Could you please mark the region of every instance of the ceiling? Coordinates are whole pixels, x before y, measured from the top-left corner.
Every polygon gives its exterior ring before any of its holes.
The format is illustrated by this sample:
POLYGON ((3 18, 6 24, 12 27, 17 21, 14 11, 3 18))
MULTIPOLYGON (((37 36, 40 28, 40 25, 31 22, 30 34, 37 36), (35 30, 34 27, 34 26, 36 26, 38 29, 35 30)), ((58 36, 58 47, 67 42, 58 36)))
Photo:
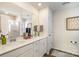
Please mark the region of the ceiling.
POLYGON ((31 2, 31 5, 37 9, 39 10, 44 8, 47 7, 52 7, 54 9, 61 6, 62 3, 52 2, 41 2, 42 4, 42 6, 38 6, 38 3, 40 2, 31 2))
POLYGON ((77 2, 41 2, 39 3, 42 3, 42 6, 38 6, 38 4, 39 2, 34 2, 30 2, 31 5, 35 8, 39 10, 45 8, 45 7, 49 7, 54 11, 67 7, 70 7, 79 6, 79 3, 77 2))
MULTIPOLYGON (((39 2, 27 2, 29 3, 35 8, 39 10, 40 10, 46 7, 49 7, 54 11, 64 8, 68 7, 67 8, 67 9, 72 7, 79 6, 79 2, 41 2, 39 3, 42 3, 42 6, 38 6, 38 4, 39 2)), ((0 5, 0 11, 1 9, 5 10, 3 9, 10 10, 11 10, 15 12, 15 11, 19 13, 23 13, 23 14, 27 12, 28 13, 25 9, 23 9, 18 6, 17 6, 14 4, 7 2, 8 3, 4 2, 1 2, 0 5)), ((10 11, 9 10, 9 12, 10 12, 10 11)))
POLYGON ((0 2, 0 13, 6 13, 15 15, 19 15, 26 16, 27 14, 27 16, 31 14, 32 13, 30 13, 24 9, 10 2, 11 3, 7 2, 0 2))

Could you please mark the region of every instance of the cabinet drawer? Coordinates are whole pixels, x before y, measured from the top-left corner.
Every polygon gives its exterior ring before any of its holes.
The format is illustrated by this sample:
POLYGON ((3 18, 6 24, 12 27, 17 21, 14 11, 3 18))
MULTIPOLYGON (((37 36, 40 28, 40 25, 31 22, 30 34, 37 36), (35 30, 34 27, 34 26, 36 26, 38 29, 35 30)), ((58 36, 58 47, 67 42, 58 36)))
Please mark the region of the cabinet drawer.
POLYGON ((7 53, 1 56, 4 57, 16 57, 28 50, 34 47, 33 46, 32 44, 29 45, 27 45, 23 47, 17 49, 13 51, 7 53))
POLYGON ((45 52, 46 54, 47 47, 47 43, 46 39, 41 40, 41 44, 40 42, 41 46, 41 53, 40 51, 42 57, 44 54, 45 52))
POLYGON ((40 40, 36 42, 34 44, 34 57, 40 57, 40 40))

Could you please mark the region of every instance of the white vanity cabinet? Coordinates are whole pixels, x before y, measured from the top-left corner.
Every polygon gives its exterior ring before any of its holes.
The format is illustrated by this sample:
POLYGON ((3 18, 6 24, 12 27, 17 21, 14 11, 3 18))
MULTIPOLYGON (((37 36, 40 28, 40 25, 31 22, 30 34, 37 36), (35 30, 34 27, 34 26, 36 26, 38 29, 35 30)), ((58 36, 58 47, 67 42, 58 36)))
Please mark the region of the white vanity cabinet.
POLYGON ((40 55, 40 48, 41 50, 40 45, 40 41, 35 41, 37 42, 34 42, 33 46, 34 44, 34 57, 39 57, 40 55))
POLYGON ((34 52, 33 54, 33 49, 34 48, 30 49, 26 51, 22 54, 17 57, 33 57, 34 52))
POLYGON ((32 43, 26 46, 28 46, 26 49, 25 47, 25 51, 17 57, 33 57, 33 43, 32 43))
MULTIPOLYGON (((33 49, 33 45, 32 44, 29 44, 29 45, 25 45, 26 46, 21 47, 14 50, 6 53, 5 54, 1 55, 1 57, 19 57, 19 56, 23 56, 23 58, 25 53, 28 53, 28 54, 26 54, 26 57, 27 55, 30 54, 29 51, 32 53, 33 51, 30 50, 33 49), (23 55, 22 55, 23 54, 23 55)), ((33 55, 33 54, 32 54, 33 55)))
POLYGON ((45 39, 41 40, 40 44, 41 52, 40 50, 40 55, 43 56, 47 51, 47 38, 43 38, 45 39))
POLYGON ((42 57, 47 51, 47 37, 43 38, 42 38, 33 42, 20 47, 13 50, 5 53, 1 55, 0 56, 3 57, 42 57))
POLYGON ((47 38, 44 38, 34 43, 34 57, 42 57, 47 51, 47 38))

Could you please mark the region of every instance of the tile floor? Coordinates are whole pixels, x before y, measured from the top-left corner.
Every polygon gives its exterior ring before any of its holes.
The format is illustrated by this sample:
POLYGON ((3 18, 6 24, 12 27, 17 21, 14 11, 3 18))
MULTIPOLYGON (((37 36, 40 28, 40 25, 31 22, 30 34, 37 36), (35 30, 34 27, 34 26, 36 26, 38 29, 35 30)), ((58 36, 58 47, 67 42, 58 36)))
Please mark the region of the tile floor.
POLYGON ((58 51, 59 50, 53 50, 51 55, 53 55, 57 57, 78 57, 71 54, 66 53, 58 51))

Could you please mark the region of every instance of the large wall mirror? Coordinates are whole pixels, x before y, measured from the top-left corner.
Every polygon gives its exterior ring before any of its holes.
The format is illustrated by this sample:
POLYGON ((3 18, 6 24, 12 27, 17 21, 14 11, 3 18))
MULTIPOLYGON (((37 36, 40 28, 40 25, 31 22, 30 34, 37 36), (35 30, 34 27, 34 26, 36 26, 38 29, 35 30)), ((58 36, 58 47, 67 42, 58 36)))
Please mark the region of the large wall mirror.
POLYGON ((6 35, 9 41, 12 41, 12 38, 14 40, 15 39, 16 41, 16 38, 23 35, 23 33, 27 32, 26 31, 26 28, 31 28, 32 30, 32 13, 27 11, 26 10, 19 7, 13 4, 9 3, 8 4, 8 5, 12 5, 8 7, 7 4, 8 3, 2 3, 4 4, 0 4, 4 6, 3 7, 2 9, 1 6, 0 7, 1 8, 0 11, 0 33, 6 35), (7 7, 7 8, 6 9, 6 7, 7 7))
POLYGON ((22 19, 20 23, 21 23, 20 27, 21 25, 21 33, 19 34, 23 35, 21 34, 26 33, 26 29, 29 28, 31 29, 31 33, 32 31, 32 15, 30 14, 26 14, 26 15, 21 17, 21 19, 22 19))

